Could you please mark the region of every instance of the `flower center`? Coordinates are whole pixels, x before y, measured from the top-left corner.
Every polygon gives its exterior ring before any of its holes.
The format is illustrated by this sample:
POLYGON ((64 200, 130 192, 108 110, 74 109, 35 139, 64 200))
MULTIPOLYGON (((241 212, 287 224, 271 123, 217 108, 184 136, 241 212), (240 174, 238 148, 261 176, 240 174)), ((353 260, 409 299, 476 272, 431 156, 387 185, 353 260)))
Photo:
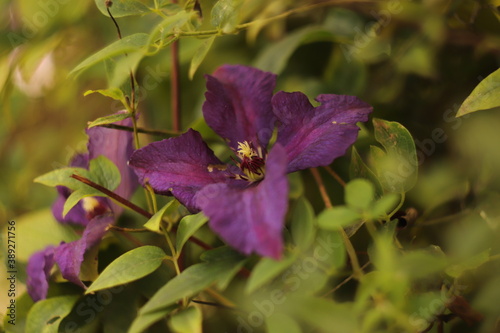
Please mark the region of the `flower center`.
POLYGON ((265 162, 264 155, 260 146, 256 151, 252 144, 246 141, 238 143, 238 149, 236 153, 238 158, 239 158, 240 162, 236 161, 239 167, 243 174, 239 176, 239 178, 252 182, 258 181, 264 178, 265 170, 265 162))
POLYGON ((93 197, 86 197, 82 199, 82 207, 86 213, 86 217, 89 221, 90 220, 95 217, 95 216, 104 214, 104 213, 109 209, 95 198, 93 197))

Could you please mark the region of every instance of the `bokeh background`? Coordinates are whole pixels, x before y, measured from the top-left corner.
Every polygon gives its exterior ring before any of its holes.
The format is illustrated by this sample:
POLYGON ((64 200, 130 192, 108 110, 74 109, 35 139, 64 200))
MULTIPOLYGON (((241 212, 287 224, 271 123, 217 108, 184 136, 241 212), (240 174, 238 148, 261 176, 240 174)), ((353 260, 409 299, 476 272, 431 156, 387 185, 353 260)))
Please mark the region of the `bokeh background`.
MULTIPOLYGON (((312 98, 321 93, 349 94, 357 96, 374 106, 374 117, 400 122, 408 129, 416 141, 420 164, 418 184, 409 194, 404 208, 415 207, 421 216, 401 234, 409 242, 417 238, 416 244, 437 244, 458 256, 476 253, 484 248, 499 251, 498 232, 500 225, 500 109, 486 110, 459 119, 454 116, 461 104, 479 82, 498 68, 500 57, 499 1, 425 0, 393 0, 389 1, 326 1, 324 6, 292 14, 285 18, 255 25, 243 31, 218 38, 192 79, 187 75, 191 59, 203 40, 184 38, 180 40, 182 127, 200 126, 205 75, 224 63, 253 65, 279 74, 277 90, 302 91, 312 98)), ((86 90, 105 88, 107 83, 103 64, 95 65, 77 77, 68 77, 68 72, 87 57, 117 39, 116 30, 110 19, 101 14, 92 0, 1 0, 0 8, 0 225, 14 219, 19 226, 27 219, 40 218, 40 227, 55 196, 54 190, 32 182, 35 177, 66 164, 73 154, 85 150, 85 129, 87 122, 117 111, 117 103, 97 94, 82 96, 86 90)), ((170 53, 168 48, 140 62, 136 78, 141 87, 141 126, 161 130, 171 129, 170 102, 170 53)), ((240 20, 244 22, 276 15, 291 9, 317 4, 323 1, 256 0, 243 2, 240 20)), ((471 290, 480 309, 491 307, 493 295, 500 296, 498 259, 472 277, 471 290)), ((159 21, 149 17, 132 16, 117 19, 124 36, 139 32, 148 32, 159 21)), ((356 147, 363 157, 373 140, 370 136, 371 124, 367 124, 356 147)), ((345 179, 349 179, 348 156, 335 161, 333 168, 345 179)), ((342 202, 342 189, 336 182, 328 180, 327 189, 336 204, 342 202)), ((216 0, 201 1, 202 24, 210 28, 209 12, 216 0)), ((315 186, 306 187, 307 194, 317 211, 323 208, 315 186)), ((18 244, 21 265, 27 257, 21 240, 18 244)), ((308 172, 302 175, 305 185, 313 181, 308 172)), ((21 271, 19 289, 21 293, 24 275, 21 271)), ((0 275, 2 289, 5 281, 3 269, 0 275)), ((51 231, 22 229, 34 233, 51 231)), ((152 138, 142 136, 143 144, 152 138)))

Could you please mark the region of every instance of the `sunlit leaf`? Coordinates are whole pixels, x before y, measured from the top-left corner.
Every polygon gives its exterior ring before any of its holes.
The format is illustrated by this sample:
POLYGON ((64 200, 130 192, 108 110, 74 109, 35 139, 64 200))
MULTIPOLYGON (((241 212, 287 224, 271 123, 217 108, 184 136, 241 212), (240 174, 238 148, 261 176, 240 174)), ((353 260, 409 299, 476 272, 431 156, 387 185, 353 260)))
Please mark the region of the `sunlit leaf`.
POLYGON ((456 115, 458 117, 477 111, 500 107, 500 69, 497 69, 496 71, 489 75, 477 85, 461 106, 456 115))
POLYGON ((155 27, 149 36, 148 40, 148 44, 151 45, 158 40, 162 40, 166 37, 174 33, 176 29, 182 26, 187 23, 191 16, 193 12, 187 12, 183 10, 173 15, 166 18, 157 25, 155 27))
POLYGON ((151 273, 159 267, 166 255, 164 251, 159 247, 145 245, 127 252, 116 259, 106 267, 96 280, 92 283, 86 291, 86 294, 131 282, 139 279, 151 273))
POLYGON ((58 331, 59 325, 64 318, 70 313, 72 308, 78 299, 79 295, 69 295, 67 296, 61 296, 39 301, 33 305, 28 314, 26 325, 26 332, 57 333, 58 331))
POLYGON ((88 123, 88 128, 90 128, 101 125, 110 124, 126 119, 131 117, 132 116, 128 113, 117 113, 107 116, 101 117, 93 121, 88 123))
POLYGON ((218 0, 216 4, 213 7, 211 13, 211 21, 212 25, 220 29, 225 33, 232 33, 238 23, 239 19, 239 10, 243 2, 242 0, 218 0))
POLYGON ((90 178, 90 174, 88 170, 82 168, 70 167, 63 168, 57 169, 45 174, 38 177, 33 181, 47 186, 53 187, 58 186, 65 186, 69 188, 74 190, 82 187, 83 184, 79 181, 70 177, 74 174, 87 178, 90 178))
MULTIPOLYGON (((135 15, 142 15, 151 12, 149 8, 143 2, 135 0, 113 0, 110 8, 109 9, 114 18, 135 15)), ((102 14, 109 17, 109 13, 108 13, 105 0, 95 0, 96 5, 102 14)))
POLYGON ((152 231, 159 233, 161 233, 161 224, 163 217, 168 209, 173 205, 175 200, 172 200, 154 214, 144 225, 144 227, 152 231))
POLYGON ((115 56, 138 50, 144 47, 148 44, 149 35, 145 33, 137 33, 132 35, 124 37, 109 45, 87 58, 79 64, 71 71, 69 75, 75 74, 87 68, 100 62, 115 56))
POLYGON ((353 145, 351 155, 351 161, 349 170, 349 174, 351 179, 360 178, 368 179, 375 187, 376 192, 377 196, 382 194, 382 187, 377 177, 373 171, 364 163, 359 154, 353 145))
POLYGON ((182 248, 189 238, 194 235, 194 233, 208 221, 208 218, 204 214, 200 212, 200 213, 193 215, 186 216, 182 218, 179 224, 177 231, 176 245, 176 249, 179 253, 182 249, 182 248))

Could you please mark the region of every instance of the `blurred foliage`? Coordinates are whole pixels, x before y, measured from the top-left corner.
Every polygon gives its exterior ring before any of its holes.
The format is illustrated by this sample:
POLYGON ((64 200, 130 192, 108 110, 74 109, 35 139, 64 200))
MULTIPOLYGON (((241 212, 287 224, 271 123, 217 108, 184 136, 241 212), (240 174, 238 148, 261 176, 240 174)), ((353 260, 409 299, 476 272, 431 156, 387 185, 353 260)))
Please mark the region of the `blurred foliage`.
MULTIPOLYGON (((81 327, 83 332, 122 332, 155 323, 149 331, 198 332, 202 324, 205 332, 239 331, 243 332, 499 332, 500 216, 500 143, 498 96, 491 85, 497 86, 500 49, 499 0, 421 0, 353 1, 287 0, 212 0, 171 2, 164 0, 115 0, 111 8, 124 38, 120 41, 103 1, 34 0, 0 1, 0 139, 0 225, 10 220, 17 221, 18 261, 22 267, 31 253, 46 246, 77 237, 71 228, 57 224, 47 210, 55 198, 55 190, 32 182, 37 176, 66 165, 74 153, 85 151, 87 123, 126 108, 129 68, 135 72, 140 127, 158 130, 171 130, 170 44, 179 38, 182 118, 182 129, 193 127, 200 131, 220 157, 223 148, 201 118, 205 74, 226 63, 251 65, 279 74, 277 90, 302 91, 310 96, 326 93, 355 95, 374 106, 374 124, 366 123, 351 156, 340 158, 328 169, 319 170, 335 208, 326 211, 312 174, 290 175, 291 201, 287 256, 280 262, 252 257, 246 261, 222 247, 220 263, 205 252, 205 258, 172 280, 175 271, 167 265, 123 288, 79 297, 81 290, 65 283, 52 283, 48 300, 33 305, 24 291, 25 274, 20 266, 18 293, 18 326, 4 325, 11 332, 23 332, 27 319, 34 332, 44 313, 61 316, 54 322, 61 327, 81 327), (401 174, 400 154, 418 163, 404 173, 397 191, 387 186, 379 175, 386 170, 401 174), (353 277, 351 250, 344 243, 345 232, 351 239, 365 274, 353 277), (171 305, 197 294, 213 283, 224 292, 224 297, 210 288, 197 297, 198 303, 180 310, 171 305), (99 313, 88 311, 90 302, 105 294, 115 300, 99 313), (345 181, 360 177, 370 181, 351 181, 345 189, 331 176, 331 168, 345 181), (471 92, 472 107, 460 117, 454 117, 471 92), (234 265, 252 270, 249 280, 235 275, 234 265), (203 301, 238 307, 238 311, 203 305, 203 301), (160 306, 145 301, 151 298, 166 301, 160 306), (101 93, 83 96, 90 89, 101 93), (380 130, 386 126, 391 129, 384 135, 380 130)), ((101 244, 100 271, 132 247, 125 237, 117 235, 101 244)), ((214 244, 215 238, 201 220, 195 229, 182 231, 214 244)), ((146 222, 129 212, 119 222, 125 226, 139 228, 146 222)), ((138 235, 141 242, 158 246, 160 235, 138 235)), ((196 263, 201 250, 185 245, 187 258, 196 263)), ((140 135, 142 145, 160 137, 140 135)), ((6 247, 6 233, 2 227, 2 252, 6 247)), ((141 192, 132 201, 145 203, 141 192)))

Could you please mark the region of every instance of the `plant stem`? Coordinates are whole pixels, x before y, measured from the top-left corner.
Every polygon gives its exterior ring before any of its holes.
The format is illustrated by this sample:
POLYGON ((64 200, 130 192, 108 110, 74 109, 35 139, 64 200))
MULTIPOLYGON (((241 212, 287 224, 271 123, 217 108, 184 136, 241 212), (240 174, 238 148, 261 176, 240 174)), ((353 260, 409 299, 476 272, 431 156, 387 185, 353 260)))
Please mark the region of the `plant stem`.
MULTIPOLYGON (((144 134, 160 136, 162 137, 169 138, 173 136, 177 136, 181 134, 181 133, 177 131, 161 130, 153 130, 137 127, 136 130, 138 133, 142 133, 144 134)), ((120 130, 132 132, 134 132, 134 128, 126 126, 114 124, 105 124, 101 125, 97 125, 98 127, 102 127, 120 130)))
MULTIPOLYGON (((95 183, 87 178, 74 174, 71 177, 97 190, 106 195, 112 199, 120 203, 126 207, 140 214, 149 219, 154 215, 152 214, 122 197, 100 185, 95 183)), ((193 236, 192 235, 189 239, 192 243, 196 244, 206 250, 212 249, 212 247, 199 239, 193 236)), ((173 229, 175 232, 176 228, 174 225, 173 229)))
MULTIPOLYGON (((339 231, 341 235, 348 255, 350 259, 353 270, 353 277, 358 280, 364 275, 363 271, 360 266, 355 250, 349 238, 342 227, 340 227, 339 231)), ((316 182, 324 202, 326 209, 332 208, 332 205, 327 193, 319 172, 316 168, 311 168, 311 172, 316 182)))
POLYGON ((346 185, 345 181, 334 171, 331 167, 327 166, 323 168, 342 186, 345 187, 346 185))

